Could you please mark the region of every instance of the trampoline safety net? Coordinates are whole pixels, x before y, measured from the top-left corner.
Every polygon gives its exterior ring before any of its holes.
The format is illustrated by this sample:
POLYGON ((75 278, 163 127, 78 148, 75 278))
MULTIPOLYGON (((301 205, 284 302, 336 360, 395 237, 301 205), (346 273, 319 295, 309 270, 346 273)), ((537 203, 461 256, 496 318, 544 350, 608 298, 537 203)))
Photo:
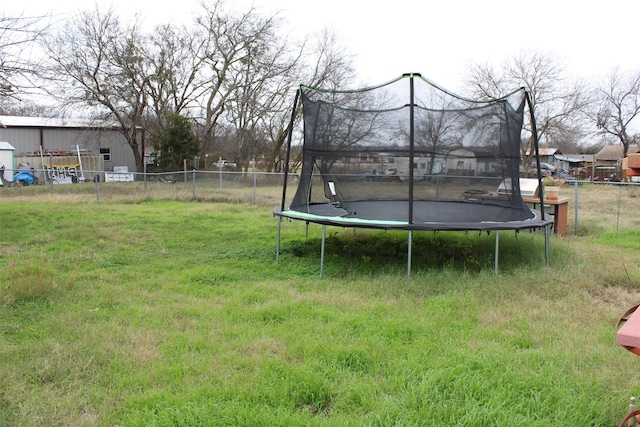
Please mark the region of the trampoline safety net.
POLYGON ((289 150, 301 149, 301 168, 286 174, 299 174, 298 188, 286 208, 286 176, 282 205, 275 214, 324 223, 352 221, 353 226, 386 228, 449 229, 473 229, 530 228, 544 225, 536 211, 532 211, 523 200, 520 188, 521 137, 526 101, 525 89, 518 90, 503 98, 487 101, 470 100, 450 93, 416 74, 406 74, 384 85, 349 91, 333 91, 301 85, 298 95, 302 105, 303 121, 303 138, 302 142, 290 141, 289 150))

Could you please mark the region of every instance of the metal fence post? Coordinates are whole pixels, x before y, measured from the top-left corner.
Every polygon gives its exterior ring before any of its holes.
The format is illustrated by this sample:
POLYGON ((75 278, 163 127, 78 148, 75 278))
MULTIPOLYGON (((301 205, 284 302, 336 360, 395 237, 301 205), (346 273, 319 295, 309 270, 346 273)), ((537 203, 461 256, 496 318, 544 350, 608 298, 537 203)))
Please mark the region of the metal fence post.
POLYGON ((255 170, 255 166, 254 165, 253 178, 253 204, 256 204, 257 202, 257 174, 255 170))
POLYGON ((194 168, 192 171, 192 201, 195 200, 196 196, 196 172, 194 168))
POLYGON ((185 191, 187 188, 187 160, 185 159, 184 158, 183 163, 184 164, 183 169, 184 183, 185 191))
POLYGON ((100 176, 97 174, 94 175, 94 180, 96 188, 96 200, 98 204, 99 202, 99 188, 100 176))
POLYGON ((579 198, 579 191, 578 180, 574 180, 575 194, 575 201, 574 206, 575 218, 574 235, 578 236, 578 228, 579 212, 578 214, 579 206, 578 202, 579 198))
POLYGON ((623 185, 621 184, 617 184, 619 188, 618 204, 618 208, 616 226, 616 231, 618 231, 619 227, 620 214, 621 210, 621 203, 622 189, 623 185))

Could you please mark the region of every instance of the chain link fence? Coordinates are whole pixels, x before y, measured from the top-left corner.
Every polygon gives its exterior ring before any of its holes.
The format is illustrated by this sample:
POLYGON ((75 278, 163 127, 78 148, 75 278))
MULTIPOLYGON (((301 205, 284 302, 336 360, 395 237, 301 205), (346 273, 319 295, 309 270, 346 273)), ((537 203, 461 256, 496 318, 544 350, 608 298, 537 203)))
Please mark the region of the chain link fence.
MULTIPOLYGON (((282 204, 284 174, 280 173, 188 170, 168 173, 113 173, 101 171, 84 171, 84 179, 74 179, 70 185, 58 185, 53 179, 44 184, 32 185, 24 187, 3 188, 0 192, 0 198, 5 199, 16 197, 23 199, 37 198, 39 193, 53 193, 70 197, 94 198, 98 204, 101 200, 118 199, 136 200, 151 199, 244 203, 266 206, 270 208, 278 207, 282 204)), ((560 197, 568 198, 567 225, 567 235, 587 235, 598 230, 616 230, 621 231, 640 228, 640 183, 568 181, 560 189, 560 197)), ((286 205, 290 202, 297 187, 298 175, 290 174, 286 188, 286 205)), ((553 206, 545 206, 546 212, 553 215, 553 206)))
POLYGON ((560 189, 560 196, 569 198, 568 221, 568 233, 576 235, 588 235, 597 230, 613 230, 620 231, 636 229, 640 228, 640 183, 630 182, 611 182, 593 183, 581 181, 567 181, 560 189))
MULTIPOLYGON (((133 173, 105 175, 105 182, 100 178, 101 174, 96 173, 93 180, 95 184, 96 198, 118 194, 118 190, 128 188, 132 194, 149 198, 168 198, 180 200, 229 202, 234 203, 269 204, 275 206, 281 204, 284 174, 280 173, 253 172, 209 171, 190 170, 191 171, 155 173, 133 173)), ((288 192, 294 192, 297 180, 297 176, 291 174, 288 192)))

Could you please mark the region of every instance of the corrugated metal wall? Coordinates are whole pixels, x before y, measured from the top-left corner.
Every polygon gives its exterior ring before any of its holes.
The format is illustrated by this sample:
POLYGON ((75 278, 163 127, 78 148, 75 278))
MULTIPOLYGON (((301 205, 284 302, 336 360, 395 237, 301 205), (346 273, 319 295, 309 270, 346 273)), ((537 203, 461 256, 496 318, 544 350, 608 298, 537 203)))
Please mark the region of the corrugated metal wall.
POLYGON ((0 140, 10 143, 15 149, 15 155, 22 154, 39 150, 40 142, 40 129, 36 129, 26 128, 22 129, 12 128, 0 128, 0 140))
POLYGON ((28 128, 19 128, 15 127, 7 128, 0 127, 0 140, 8 142, 15 147, 15 153, 16 157, 35 153, 39 153, 41 143, 44 151, 55 150, 75 154, 79 145, 82 155, 100 155, 101 148, 109 151, 109 159, 104 161, 104 170, 111 171, 117 166, 127 166, 131 172, 137 172, 133 151, 122 134, 118 130, 108 129, 100 129, 28 128))

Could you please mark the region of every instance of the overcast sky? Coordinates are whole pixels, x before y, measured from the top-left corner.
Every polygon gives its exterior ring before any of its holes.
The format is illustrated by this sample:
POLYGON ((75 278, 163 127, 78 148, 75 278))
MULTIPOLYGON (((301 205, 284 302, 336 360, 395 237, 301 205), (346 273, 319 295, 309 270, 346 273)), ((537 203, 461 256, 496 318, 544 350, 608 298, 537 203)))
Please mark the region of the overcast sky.
MULTIPOLYGON (((640 70, 638 42, 640 38, 640 0, 610 0, 603 2, 580 2, 573 0, 534 0, 530 1, 484 0, 411 0, 376 2, 360 0, 236 0, 227 2, 237 10, 246 10, 252 3, 260 12, 271 13, 278 11, 293 33, 308 34, 327 26, 335 31, 346 48, 356 56, 355 63, 358 80, 373 84, 385 82, 405 72, 420 72, 425 77, 451 90, 459 89, 470 64, 492 62, 499 64, 523 49, 535 49, 554 54, 567 63, 567 69, 573 75, 588 78, 601 78, 616 67, 626 70, 640 70)), ((199 9, 199 0, 164 1, 138 0, 106 0, 100 2, 101 8, 111 4, 123 18, 139 11, 148 25, 170 21, 190 22, 192 13, 199 9)), ((28 14, 54 13, 63 16, 94 6, 84 0, 30 0, 23 4, 16 1, 0 7, 6 15, 22 11, 28 14)))

